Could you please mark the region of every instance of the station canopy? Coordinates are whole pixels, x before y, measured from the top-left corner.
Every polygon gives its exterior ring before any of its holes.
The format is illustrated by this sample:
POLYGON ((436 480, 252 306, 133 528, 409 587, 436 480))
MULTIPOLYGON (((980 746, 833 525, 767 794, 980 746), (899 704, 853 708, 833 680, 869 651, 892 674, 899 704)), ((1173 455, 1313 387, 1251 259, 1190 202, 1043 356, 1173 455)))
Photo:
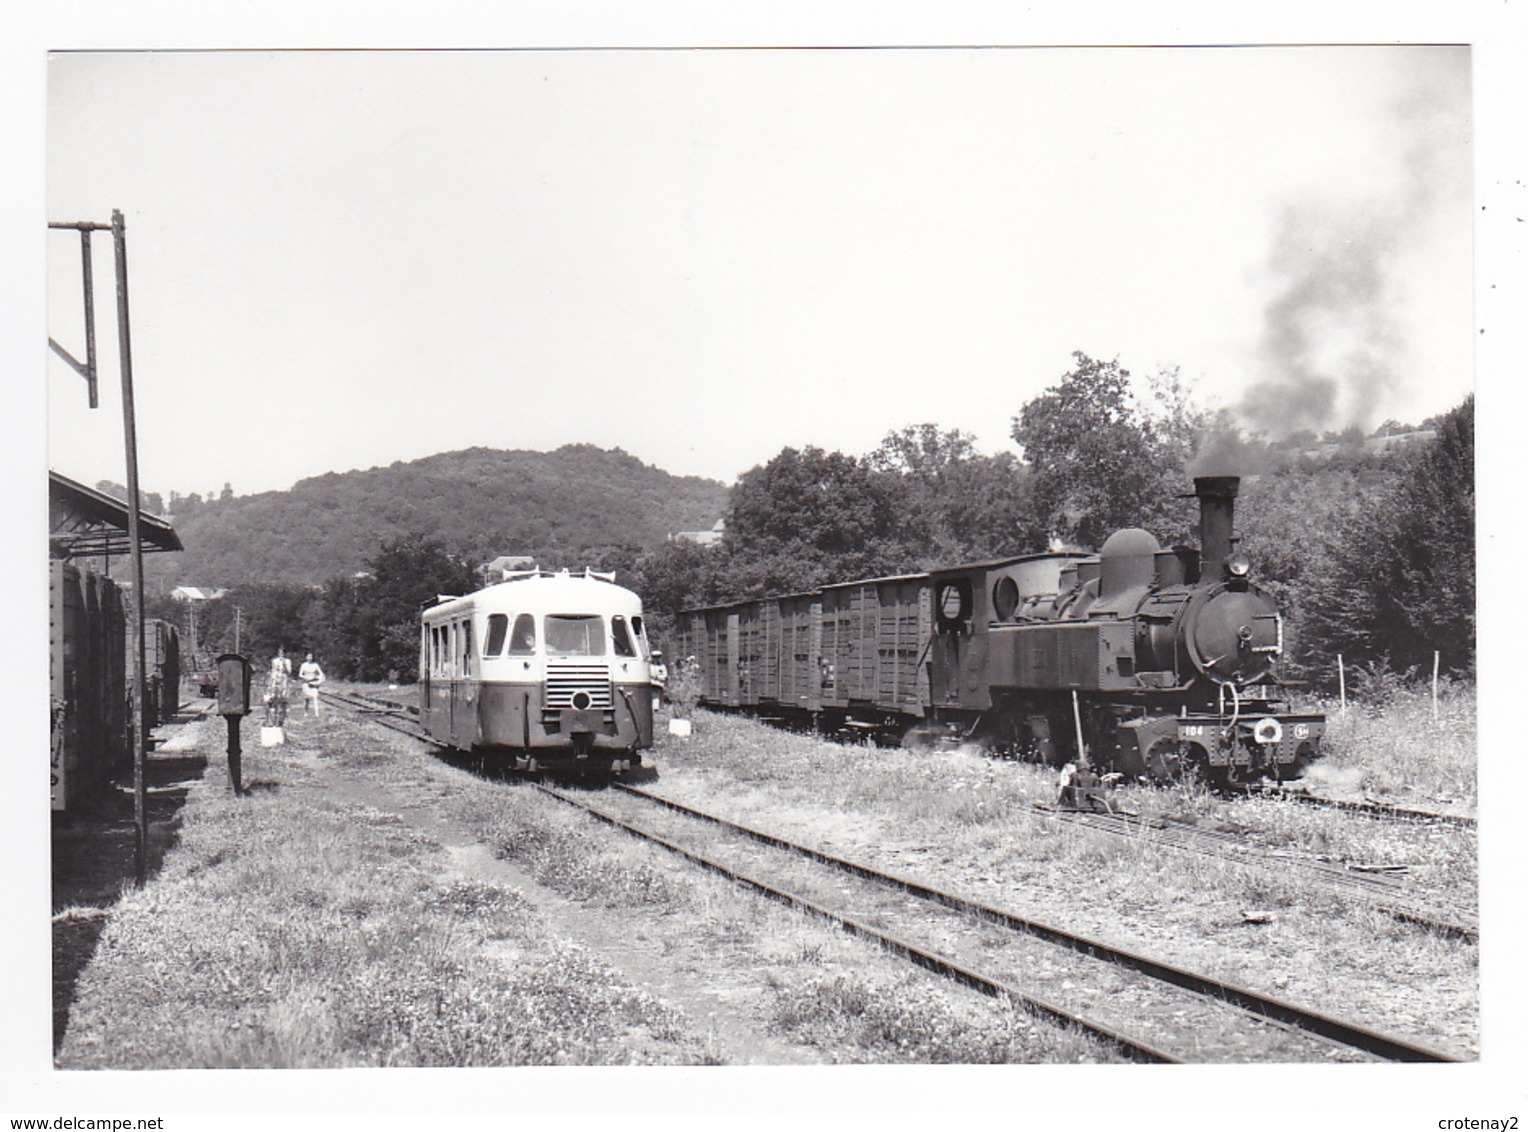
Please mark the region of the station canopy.
MULTIPOLYGON (((129 534, 129 511, 126 503, 54 472, 49 472, 50 552, 54 558, 81 558, 128 554, 131 549, 129 534)), ((139 509, 139 543, 143 552, 180 551, 183 547, 179 537, 169 522, 139 509)))

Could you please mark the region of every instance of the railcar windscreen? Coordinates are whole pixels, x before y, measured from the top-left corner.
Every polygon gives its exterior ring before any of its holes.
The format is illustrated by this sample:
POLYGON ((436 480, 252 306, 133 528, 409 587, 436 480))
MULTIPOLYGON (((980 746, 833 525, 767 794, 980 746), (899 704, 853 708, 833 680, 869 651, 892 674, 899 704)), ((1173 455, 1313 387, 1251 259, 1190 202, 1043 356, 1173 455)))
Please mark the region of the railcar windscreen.
POLYGON ((544 633, 548 655, 604 656, 606 651, 603 619, 598 615, 548 615, 544 621, 544 633))

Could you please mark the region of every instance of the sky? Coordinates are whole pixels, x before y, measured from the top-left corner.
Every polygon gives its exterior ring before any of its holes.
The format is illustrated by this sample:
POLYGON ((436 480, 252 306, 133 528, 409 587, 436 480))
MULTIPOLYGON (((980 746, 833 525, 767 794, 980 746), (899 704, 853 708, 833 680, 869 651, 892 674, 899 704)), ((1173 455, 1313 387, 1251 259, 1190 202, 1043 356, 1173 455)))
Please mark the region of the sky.
MULTIPOLYGON (((50 221, 126 217, 140 482, 149 491, 254 493, 313 476, 474 446, 545 449, 576 441, 621 448, 668 471, 730 481, 788 446, 867 453, 890 431, 925 420, 973 433, 984 452, 1017 451, 1008 431, 1020 408, 1068 372, 1073 350, 1117 359, 1140 378, 1176 366, 1202 401, 1239 410, 1246 427, 1270 433, 1419 420, 1454 406, 1473 388, 1470 48, 1245 47, 811 50, 54 52, 47 60, 46 204, 50 221)), ((124 478, 109 238, 94 240, 103 404, 89 411, 80 378, 55 356, 47 364, 50 466, 83 482, 124 478)), ((79 237, 56 231, 48 236, 47 332, 83 356, 79 237)))
MULTIPOLYGON (((1528 38, 1522 7, 1493 0, 1287 0, 1279 5, 1069 0, 750 4, 293 0, 194 6, 174 0, 23 0, 0 8, 0 120, 10 160, 0 170, 0 357, 5 361, 4 462, 21 491, 19 529, 43 530, 43 464, 84 482, 124 478, 109 240, 95 241, 102 407, 86 409, 83 381, 44 348, 48 335, 80 352, 78 237, 46 232, 44 221, 127 218, 138 447, 145 491, 257 493, 313 476, 465 447, 618 446, 669 471, 729 481, 790 445, 867 452, 889 431, 923 420, 975 433, 983 451, 1012 451, 1011 417, 1069 369, 1072 350, 1118 359, 1139 376, 1174 365, 1199 391, 1265 431, 1421 420, 1479 389, 1483 931, 1489 940, 1521 939, 1518 686, 1521 617, 1493 608, 1516 596, 1518 384, 1528 337, 1521 266, 1528 261, 1528 153, 1520 108, 1528 38), (1225 47, 1381 43, 1458 47, 1225 47)), ((272 1113, 371 1111, 366 1127, 413 1127, 421 1110, 1054 1111, 1071 1127, 1111 1127, 1174 1112, 1174 1127, 1288 1128, 1433 1128, 1437 1118, 1520 1115, 1528 990, 1509 947, 1482 947, 1484 1060, 1445 1076, 1380 1069, 1362 1080, 1272 1066, 1189 1068, 1169 1079, 1050 1067, 868 1068, 809 1075, 770 1071, 446 1074, 286 1073, 275 1090, 235 1073, 57 1075, 47 1066, 47 980, 20 980, 11 999, 31 1024, 0 1028, 0 1089, 19 1112, 173 1114, 166 1126, 255 1127, 272 1113)), ((5 661, 15 747, 42 751, 47 589, 41 558, 9 555, 5 661)), ((40 909, 48 898, 42 781, 18 760, 0 798, 5 906, 40 909)), ((48 940, 39 915, 3 945, 14 969, 46 970, 48 940)))

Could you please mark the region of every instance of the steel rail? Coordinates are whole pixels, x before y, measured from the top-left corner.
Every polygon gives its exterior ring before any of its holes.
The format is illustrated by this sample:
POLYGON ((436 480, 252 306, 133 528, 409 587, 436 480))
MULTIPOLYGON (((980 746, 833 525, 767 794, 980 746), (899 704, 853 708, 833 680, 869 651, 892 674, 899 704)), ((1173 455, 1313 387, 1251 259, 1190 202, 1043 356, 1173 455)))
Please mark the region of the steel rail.
MULTIPOLYGON (((614 788, 685 815, 858 876, 897 888, 905 893, 1022 932, 1100 960, 1111 962, 1205 997, 1216 998, 1253 1014, 1389 1060, 1401 1062, 1458 1062, 1461 1057, 1381 1033, 1243 987, 1181 969, 1167 963, 881 871, 695 809, 629 785, 615 783, 614 788)), ((851 933, 884 943, 888 948, 910 960, 989 995, 1005 995, 1056 1021, 1078 1025, 1127 1052, 1134 1048, 1143 1060, 1176 1062, 1180 1059, 996 980, 992 980, 954 962, 731 869, 536 782, 535 788, 608 824, 663 847, 696 864, 838 924, 851 933)), ((374 721, 432 745, 442 744, 401 720, 370 713, 374 721)), ((333 692, 322 695, 352 708, 357 704, 333 692)))
MULTIPOLYGON (((1405 901, 1403 881, 1387 871, 1369 871, 1322 860, 1263 852, 1230 833, 1202 830, 1180 823, 1157 825, 1162 819, 1145 819, 1134 815, 1062 811, 1039 805, 1036 810, 1054 819, 1103 833, 1133 838, 1148 843, 1233 861, 1254 867, 1270 862, 1283 861, 1308 870, 1336 888, 1361 897, 1384 901, 1405 901)), ((1446 916, 1469 915, 1459 910, 1444 911, 1416 903, 1378 903, 1377 909, 1399 920, 1436 931, 1446 936, 1469 942, 1478 941, 1478 927, 1446 916)))
POLYGON ((1037 805, 1036 811, 1061 822, 1116 835, 1129 837, 1145 843, 1160 845, 1256 865, 1272 860, 1308 869, 1340 887, 1366 892, 1393 892, 1404 885, 1398 877, 1388 872, 1363 872, 1344 865, 1311 857, 1296 856, 1277 850, 1264 850, 1235 835, 1221 831, 1208 831, 1180 823, 1156 824, 1159 819, 1144 819, 1134 815, 1068 811, 1037 805))
POLYGON ((627 785, 615 784, 617 789, 769 845, 785 849, 853 875, 890 885, 908 894, 1027 933, 1094 958, 1112 962, 1167 983, 1209 997, 1218 998, 1247 1011, 1389 1060, 1413 1062, 1448 1062, 1461 1060, 1456 1056, 1353 1024, 1246 988, 1182 969, 1151 957, 1132 952, 1038 921, 943 891, 759 831, 627 785))
POLYGON ((1012 1000, 1031 1012, 1063 1025, 1075 1026, 1108 1043, 1133 1060, 1154 1063, 1181 1063, 1177 1056, 965 966, 952 959, 892 935, 797 894, 786 891, 684 847, 544 785, 533 784, 537 790, 633 836, 663 848, 692 863, 778 901, 835 924, 855 936, 873 941, 916 965, 992 997, 1012 1000))
POLYGON ((1476 816, 1418 809, 1371 801, 1364 802, 1329 798, 1293 790, 1282 790, 1243 788, 1237 792, 1243 797, 1285 800, 1318 807, 1328 808, 1383 820, 1423 823, 1437 823, 1454 825, 1466 828, 1478 828, 1478 820, 1476 816))

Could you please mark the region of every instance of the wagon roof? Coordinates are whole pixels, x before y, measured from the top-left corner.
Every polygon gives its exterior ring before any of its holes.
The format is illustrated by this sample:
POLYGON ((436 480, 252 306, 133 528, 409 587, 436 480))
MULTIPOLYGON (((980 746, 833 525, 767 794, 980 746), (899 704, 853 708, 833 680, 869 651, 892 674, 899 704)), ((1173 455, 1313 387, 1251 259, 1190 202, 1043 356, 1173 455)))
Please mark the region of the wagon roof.
POLYGON ((914 581, 925 579, 929 576, 927 572, 916 572, 912 573, 879 576, 843 582, 826 584, 819 589, 824 590, 845 588, 847 587, 895 582, 914 581))
POLYGON ((929 576, 925 573, 911 573, 909 574, 889 575, 836 583, 829 583, 815 589, 793 591, 756 598, 748 598, 684 608, 678 611, 680 615, 712 612, 758 604, 770 601, 781 601, 817 597, 827 590, 862 585, 921 580, 929 576))
POLYGON ((761 598, 740 599, 681 609, 680 615, 721 611, 756 604, 765 601, 776 601, 815 596, 827 591, 856 586, 894 582, 918 581, 936 575, 1000 568, 1024 562, 1058 558, 1082 559, 1096 557, 1089 552, 1068 550, 1034 553, 936 568, 923 572, 889 575, 826 584, 816 589, 769 595, 761 598))
POLYGON ((1062 550, 1026 554, 991 560, 965 563, 929 570, 930 575, 956 573, 974 570, 996 569, 1017 564, 1022 562, 1061 558, 1075 559, 1094 558, 1096 554, 1086 551, 1062 550))

